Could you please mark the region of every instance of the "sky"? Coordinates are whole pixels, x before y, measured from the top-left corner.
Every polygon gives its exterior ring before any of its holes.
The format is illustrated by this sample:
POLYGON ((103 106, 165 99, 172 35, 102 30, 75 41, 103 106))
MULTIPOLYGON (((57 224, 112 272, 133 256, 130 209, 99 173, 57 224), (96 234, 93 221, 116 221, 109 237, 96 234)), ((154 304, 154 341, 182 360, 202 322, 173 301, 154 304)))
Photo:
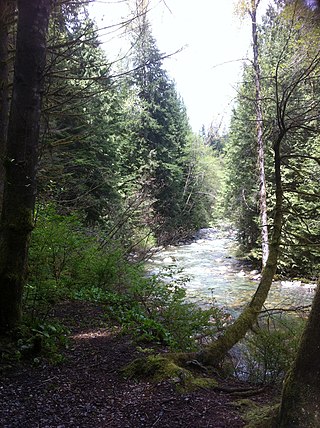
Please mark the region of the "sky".
MULTIPOLYGON (((191 125, 194 131, 198 132, 203 125, 207 128, 212 124, 216 127, 221 125, 221 130, 228 126, 231 110, 236 94, 236 88, 241 79, 241 67, 246 58, 251 57, 251 25, 248 18, 241 20, 235 13, 234 0, 152 0, 149 15, 153 34, 160 52, 169 54, 183 48, 181 52, 176 54, 165 60, 163 65, 170 77, 175 81, 178 92, 184 100, 191 125)), ((101 0, 94 3, 92 11, 99 27, 117 24, 128 17, 127 0, 113 1, 101 0)), ((100 36, 109 59, 113 60, 124 53, 125 49, 120 53, 121 30, 116 26, 110 30, 101 32, 100 36)), ((262 0, 262 8, 266 3, 262 0)))

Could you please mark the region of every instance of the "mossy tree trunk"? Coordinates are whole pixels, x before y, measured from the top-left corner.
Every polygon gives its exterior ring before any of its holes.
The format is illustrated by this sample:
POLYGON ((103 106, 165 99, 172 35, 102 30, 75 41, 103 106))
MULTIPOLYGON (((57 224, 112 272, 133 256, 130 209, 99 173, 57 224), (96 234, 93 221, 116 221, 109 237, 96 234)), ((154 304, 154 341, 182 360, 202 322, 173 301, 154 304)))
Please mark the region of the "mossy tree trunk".
POLYGON ((33 228, 33 219, 36 189, 36 169, 38 153, 39 128, 41 101, 41 92, 43 80, 46 52, 46 40, 51 0, 18 0, 18 19, 13 88, 8 128, 7 143, 5 158, 5 174, 2 209, 0 228, 0 331, 3 332, 15 326, 21 318, 21 309, 22 291, 26 276, 27 257, 30 235, 33 228))
POLYGON ((274 146, 274 164, 276 192, 276 202, 274 214, 272 239, 270 245, 268 258, 265 266, 263 269, 261 279, 258 287, 250 302, 233 324, 231 324, 219 338, 202 351, 198 357, 204 364, 210 364, 214 365, 220 362, 236 343, 240 341, 252 327, 256 321, 268 295, 277 266, 280 243, 282 223, 282 212, 283 194, 281 178, 281 161, 280 152, 281 142, 284 134, 280 133, 277 141, 274 146))
POLYGON ((280 428, 311 428, 320 427, 320 321, 320 287, 319 284, 314 299, 310 315, 302 337, 295 362, 286 379, 283 390, 279 421, 277 426, 280 428))

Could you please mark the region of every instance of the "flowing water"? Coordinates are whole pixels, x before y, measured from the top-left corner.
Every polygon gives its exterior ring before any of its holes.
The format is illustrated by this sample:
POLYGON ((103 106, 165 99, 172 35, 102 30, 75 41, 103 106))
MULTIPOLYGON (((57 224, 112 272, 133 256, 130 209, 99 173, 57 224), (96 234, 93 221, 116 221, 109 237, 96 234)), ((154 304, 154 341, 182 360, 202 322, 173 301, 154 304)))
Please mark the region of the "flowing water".
MULTIPOLYGON (((174 266, 184 272, 175 276, 187 275, 190 279, 186 284, 187 295, 189 299, 203 305, 210 303, 214 300, 218 306, 226 308, 230 313, 237 314, 245 304, 249 302, 258 284, 258 272, 250 272, 235 258, 236 244, 234 232, 227 232, 211 228, 199 230, 193 242, 177 246, 171 246, 157 253, 149 260, 147 268, 150 273, 158 273, 163 267, 174 266)), ((308 305, 312 302, 315 285, 304 285, 297 281, 287 281, 283 282, 273 282, 266 305, 267 308, 288 308, 292 306, 301 306, 308 305)))

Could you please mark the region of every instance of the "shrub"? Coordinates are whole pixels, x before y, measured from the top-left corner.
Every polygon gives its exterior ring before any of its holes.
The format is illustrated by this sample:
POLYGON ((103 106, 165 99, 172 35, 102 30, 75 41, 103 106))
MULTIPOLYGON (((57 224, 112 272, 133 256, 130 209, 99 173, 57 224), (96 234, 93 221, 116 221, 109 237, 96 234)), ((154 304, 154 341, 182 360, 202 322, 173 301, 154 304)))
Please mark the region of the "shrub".
POLYGON ((41 358, 45 358, 51 363, 60 363, 63 359, 61 352, 61 347, 66 347, 68 343, 67 336, 69 332, 64 326, 56 322, 39 322, 26 318, 24 321, 14 333, 6 342, 1 343, 1 350, 0 359, 3 368, 9 367, 18 361, 25 359, 29 360, 35 364, 40 363, 41 358))
POLYGON ((281 316, 272 319, 273 323, 265 323, 260 327, 245 340, 244 345, 245 350, 244 355, 248 380, 257 383, 274 383, 282 381, 287 371, 293 362, 297 351, 304 324, 304 320, 292 316, 288 317, 281 316))
POLYGON ((126 272, 126 289, 117 292, 105 290, 98 287, 85 288, 76 292, 74 297, 87 300, 104 302, 108 316, 121 324, 125 332, 129 332, 138 342, 154 342, 168 346, 175 350, 195 350, 205 339, 209 340, 216 334, 222 314, 219 309, 213 306, 205 310, 192 303, 187 302, 184 284, 185 279, 175 279, 175 273, 172 268, 165 273, 166 281, 163 281, 163 274, 146 277, 140 265, 130 265, 126 272))
POLYGON ((47 207, 38 214, 38 220, 32 236, 29 255, 29 273, 24 295, 24 304, 26 312, 34 318, 45 319, 51 306, 64 298, 72 298, 77 290, 93 287, 110 290, 118 290, 124 286, 128 272, 131 268, 125 258, 120 248, 115 247, 109 251, 100 248, 98 240, 93 236, 87 234, 77 217, 73 215, 67 216, 58 215, 52 207, 47 207))

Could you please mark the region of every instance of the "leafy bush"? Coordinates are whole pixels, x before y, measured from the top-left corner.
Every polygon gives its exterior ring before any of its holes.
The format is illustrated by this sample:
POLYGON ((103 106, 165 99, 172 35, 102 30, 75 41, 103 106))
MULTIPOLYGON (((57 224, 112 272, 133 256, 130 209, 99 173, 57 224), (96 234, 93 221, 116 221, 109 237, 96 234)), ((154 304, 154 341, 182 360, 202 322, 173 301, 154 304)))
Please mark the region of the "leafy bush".
POLYGON ((59 323, 50 321, 52 322, 43 323, 37 322, 29 325, 29 324, 21 325, 19 333, 18 348, 22 356, 32 358, 34 363, 39 362, 39 356, 40 354, 48 358, 52 362, 56 363, 61 362, 63 358, 60 352, 62 346, 66 347, 68 342, 67 338, 68 330, 59 323))
POLYGON ((136 302, 139 302, 139 306, 143 313, 143 317, 132 318, 131 323, 135 324, 141 331, 142 337, 150 335, 150 331, 156 330, 155 338, 161 339, 173 349, 182 350, 190 350, 195 348, 196 344, 196 337, 209 336, 213 336, 216 332, 216 326, 213 321, 216 317, 218 310, 214 307, 204 310, 192 303, 186 301, 185 281, 188 279, 182 277, 177 279, 174 269, 168 268, 164 274, 166 281, 163 281, 163 273, 156 276, 152 276, 145 279, 144 283, 137 284, 131 291, 136 302))
POLYGON ((36 227, 32 235, 29 257, 29 269, 28 282, 25 288, 24 303, 26 312, 34 318, 45 319, 51 306, 64 298, 72 298, 76 290, 93 287, 112 290, 120 290, 124 285, 131 268, 121 249, 116 247, 108 251, 100 247, 97 239, 93 236, 89 236, 84 229, 76 216, 64 216, 57 214, 52 207, 47 207, 40 212, 36 227))
POLYGON ((70 332, 63 326, 56 322, 41 322, 25 319, 24 321, 15 332, 15 337, 11 337, 6 343, 2 343, 1 349, 0 360, 3 367, 8 366, 17 361, 24 359, 30 360, 33 364, 38 364, 43 357, 52 363, 58 363, 62 361, 63 357, 60 351, 62 347, 66 347, 68 343, 67 334, 70 332))
POLYGON ((87 300, 104 302, 108 316, 121 324, 125 332, 129 332, 139 342, 155 342, 169 346, 175 350, 194 350, 206 338, 211 338, 216 334, 222 314, 218 308, 212 307, 205 310, 192 303, 186 302, 186 292, 184 286, 185 278, 176 279, 175 273, 172 268, 165 272, 166 281, 163 281, 163 274, 146 277, 141 267, 134 265, 128 269, 126 281, 127 287, 124 292, 112 292, 96 287, 86 288, 76 292, 75 297, 87 300))
POLYGON ((68 287, 72 282, 73 272, 77 272, 77 266, 87 245, 87 239, 84 235, 80 233, 81 227, 79 222, 75 216, 61 216, 56 213, 52 207, 45 207, 47 208, 38 212, 38 218, 35 229, 33 233, 29 253, 29 264, 28 281, 25 288, 24 299, 25 310, 33 319, 38 318, 45 318, 51 306, 59 300, 68 295, 69 291, 68 287))

